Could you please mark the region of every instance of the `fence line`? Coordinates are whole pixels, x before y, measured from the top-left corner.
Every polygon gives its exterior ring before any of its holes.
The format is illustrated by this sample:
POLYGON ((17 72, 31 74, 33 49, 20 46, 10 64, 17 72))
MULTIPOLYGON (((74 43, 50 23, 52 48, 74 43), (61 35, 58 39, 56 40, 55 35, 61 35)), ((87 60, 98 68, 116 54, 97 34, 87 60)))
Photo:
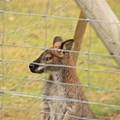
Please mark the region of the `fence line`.
POLYGON ((54 100, 60 101, 71 102, 77 102, 87 104, 100 105, 101 106, 110 107, 115 109, 120 110, 120 106, 111 105, 100 103, 94 102, 82 101, 75 99, 67 98, 63 98, 55 96, 51 96, 41 95, 35 95, 25 94, 14 92, 10 91, 12 92, 4 91, 1 93, 6 94, 18 96, 25 97, 36 98, 41 99, 54 100))
MULTIPOLYGON (((31 108, 36 103, 38 108, 37 102, 43 99, 62 101, 72 102, 76 102, 88 104, 95 106, 108 107, 106 108, 114 110, 119 112, 120 108, 119 103, 110 103, 106 101, 104 102, 99 100, 102 95, 97 96, 97 95, 91 96, 97 98, 89 100, 90 102, 67 98, 62 98, 55 96, 49 96, 41 95, 41 89, 42 83, 49 82, 56 84, 63 85, 76 86, 82 86, 87 89, 88 99, 91 95, 90 89, 94 92, 98 91, 106 95, 106 94, 110 93, 111 97, 113 95, 112 99, 118 95, 119 99, 120 87, 110 87, 110 82, 117 86, 119 83, 120 71, 118 66, 113 61, 108 64, 107 60, 112 60, 112 58, 120 58, 120 55, 110 55, 107 53, 103 54, 99 52, 95 52, 91 51, 92 45, 94 44, 93 39, 95 40, 93 30, 89 24, 86 34, 90 34, 85 38, 84 47, 87 48, 80 51, 73 51, 75 50, 65 51, 81 55, 80 56, 79 59, 84 59, 82 63, 80 63, 76 66, 58 65, 61 67, 65 67, 72 68, 76 69, 79 73, 81 80, 87 80, 87 82, 81 81, 85 84, 80 85, 76 84, 64 83, 48 80, 46 78, 46 73, 43 78, 39 75, 34 76, 33 74, 28 71, 28 66, 33 60, 32 56, 35 57, 36 55, 36 51, 39 50, 41 52, 48 49, 47 43, 49 43, 49 38, 52 38, 56 34, 66 38, 73 36, 72 32, 73 33, 76 26, 75 22, 79 20, 82 21, 86 21, 89 23, 93 22, 97 24, 98 23, 113 25, 114 24, 119 26, 120 22, 109 22, 105 20, 96 20, 88 18, 84 19, 81 19, 71 15, 71 13, 63 15, 66 8, 68 8, 68 11, 66 9, 66 13, 71 9, 75 9, 75 7, 70 7, 73 6, 73 0, 68 1, 63 3, 61 0, 62 7, 58 8, 54 5, 56 8, 50 11, 50 6, 52 3, 52 1, 47 0, 46 6, 45 12, 35 13, 34 8, 32 12, 28 10, 28 12, 22 10, 22 1, 19 4, 20 13, 14 3, 18 3, 15 1, 6 2, 4 1, 0 1, 2 7, 0 11, 1 20, 0 33, 1 36, 0 41, 0 47, 1 51, 0 56, 0 86, 1 84, 0 93, 0 120, 4 120, 9 119, 17 120, 18 117, 23 117, 19 119, 28 120, 26 119, 32 120, 36 118, 40 114, 50 114, 65 115, 60 113, 49 113, 36 109, 36 107, 31 108), (16 18, 15 20, 11 21, 8 20, 9 16, 15 16, 16 18), (34 85, 29 88, 27 88, 32 82, 34 83, 39 80, 39 83, 34 85), (106 86, 99 86, 99 81, 102 81, 102 84, 107 81, 106 86), (35 115, 28 117, 27 113, 34 111, 35 115), (30 33, 37 35, 39 34, 41 35, 35 38, 34 35, 29 37, 30 33), (45 32, 40 34, 40 31, 41 30, 35 30, 38 28, 45 32), (95 85, 91 84, 95 78, 96 83, 95 85), (8 112, 7 110, 14 111, 14 114, 8 112), (30 17, 27 21, 24 17, 30 17), (17 98, 19 97, 23 100, 22 102, 17 98), (39 20, 34 20, 35 17, 39 18, 39 20), (25 100, 29 97, 31 101, 25 100), (101 62, 99 58, 106 62, 101 62), (28 108, 23 107, 28 104, 28 108), (20 111, 23 115, 18 115, 20 111), (40 46, 33 43, 37 42, 40 46), (27 51, 24 54, 24 48, 27 51), (12 6, 12 10, 8 7, 12 6), (16 17, 23 17, 21 19, 16 17), (58 20, 56 24, 55 20, 58 20), (103 76, 107 74, 107 77, 103 76), (97 76, 92 75, 93 73, 97 76), (22 19, 25 24, 23 24, 22 19), (63 33, 58 32, 60 31, 63 32, 63 33), (38 87, 35 89, 36 85, 38 87), (55 27, 55 30, 52 28, 55 27), (58 22, 62 21, 62 23, 58 22), (14 25, 18 25, 17 27, 14 25), (67 28, 66 26, 70 26, 67 28), (30 29, 34 29, 33 31, 30 29), (30 42, 33 40, 34 42, 30 42), (12 51, 11 49, 15 49, 12 51), (34 90, 37 92, 36 94, 34 90), (48 22, 53 21, 50 23, 48 22), (22 44, 18 43, 21 42, 22 44), (30 92, 26 91, 29 90, 30 92), (25 111, 26 113, 22 112, 25 111), (29 31, 26 30, 29 29, 29 31)), ((75 116, 70 117, 86 120, 88 118, 83 118, 75 116)), ((58 66, 54 64, 41 64, 47 66, 58 66)), ((36 7, 40 7, 37 4, 38 0, 34 1, 36 7)), ((114 9, 119 6, 118 1, 114 9)), ((33 1, 31 1, 28 6, 32 4, 33 1)), ((38 10, 42 10, 41 6, 38 10)), ((90 120, 95 120, 94 118, 90 120)), ((32 8, 26 8, 31 9, 32 8)))

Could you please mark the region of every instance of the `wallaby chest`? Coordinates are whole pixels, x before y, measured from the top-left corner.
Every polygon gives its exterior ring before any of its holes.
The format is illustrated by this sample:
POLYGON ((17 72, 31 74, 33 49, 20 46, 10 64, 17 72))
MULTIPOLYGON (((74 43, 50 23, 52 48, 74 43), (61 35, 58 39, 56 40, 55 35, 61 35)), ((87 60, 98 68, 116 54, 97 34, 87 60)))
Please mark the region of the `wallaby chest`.
POLYGON ((51 114, 50 119, 51 120, 61 120, 63 117, 62 113, 63 114, 65 114, 67 108, 67 104, 64 100, 63 102, 63 99, 66 98, 65 89, 64 85, 60 84, 61 80, 61 75, 57 74, 54 74, 53 79, 52 81, 51 79, 51 82, 46 83, 43 91, 44 95, 49 96, 51 99, 52 97, 52 100, 48 99, 44 99, 43 102, 43 107, 47 105, 48 108, 50 112, 54 113, 55 114, 51 114), (61 114, 62 115, 57 115, 57 114, 61 114))

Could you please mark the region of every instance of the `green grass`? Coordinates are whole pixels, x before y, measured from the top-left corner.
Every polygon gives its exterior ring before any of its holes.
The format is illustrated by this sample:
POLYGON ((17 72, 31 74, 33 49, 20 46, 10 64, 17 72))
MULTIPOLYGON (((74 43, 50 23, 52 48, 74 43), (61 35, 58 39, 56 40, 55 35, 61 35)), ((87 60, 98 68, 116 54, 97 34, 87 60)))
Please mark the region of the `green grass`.
MULTIPOLYGON (((77 22, 77 20, 71 20, 58 18, 42 17, 38 14, 44 14, 53 15, 72 18, 78 18, 80 11, 77 6, 73 1, 69 3, 68 0, 63 0, 59 1, 51 0, 48 5, 46 0, 41 0, 37 1, 33 0, 30 1, 24 0, 21 1, 17 0, 15 1, 3 3, 5 2, 0 1, 0 5, 7 11, 4 15, 0 14, 0 32, 6 32, 6 35, 0 37, 0 42, 4 41, 3 47, 0 47, 0 56, 4 61, 0 63, 1 67, 0 70, 0 74, 4 74, 4 77, 0 77, 0 84, 1 88, 6 92, 17 93, 23 95, 34 95, 38 96, 41 95, 41 91, 43 86, 44 86, 44 82, 41 82, 42 77, 47 77, 47 74, 41 75, 33 74, 30 72, 28 67, 29 63, 38 57, 42 51, 41 48, 45 46, 48 47, 51 47, 53 38, 57 35, 61 36, 65 39, 73 38, 77 22), (49 8, 45 7, 49 5, 49 8), (64 7, 62 6, 67 5, 64 7)), ((120 100, 119 92, 113 92, 101 90, 104 89, 115 90, 120 90, 120 71, 114 66, 118 66, 113 59, 107 57, 96 55, 86 55, 81 53, 77 63, 77 67, 83 70, 77 70, 78 75, 83 85, 88 85, 94 88, 85 88, 87 97, 89 101, 104 104, 120 106, 119 100, 120 100), (89 68, 91 71, 84 70, 89 68), (103 89, 99 89, 93 87, 102 88, 103 89), (113 72, 119 72, 117 74, 113 72)), ((2 119, 7 120, 11 120, 18 119, 16 120, 29 119, 38 119, 40 115, 37 113, 40 109, 40 105, 41 99, 36 98, 19 96, 12 94, 5 94, 0 97, 0 102, 3 108, 2 111, 2 119)), ((109 53, 95 32, 88 23, 86 31, 84 37, 82 45, 81 52, 87 52, 90 45, 90 51, 91 53, 104 55, 109 53), (91 44, 89 43, 91 39, 91 44)), ((92 109, 96 115, 100 118, 104 117, 111 114, 118 113, 119 111, 113 108, 97 105, 91 105, 92 109)), ((120 3, 116 0, 108 0, 111 7, 115 13, 120 20, 120 3)))

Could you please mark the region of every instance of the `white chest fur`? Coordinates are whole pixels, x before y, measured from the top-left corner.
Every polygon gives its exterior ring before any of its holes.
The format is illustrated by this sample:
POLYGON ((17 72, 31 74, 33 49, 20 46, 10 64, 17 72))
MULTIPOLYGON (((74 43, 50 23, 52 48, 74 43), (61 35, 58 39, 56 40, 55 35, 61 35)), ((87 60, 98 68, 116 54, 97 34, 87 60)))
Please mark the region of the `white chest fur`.
POLYGON ((53 77, 53 83, 46 83, 44 90, 44 95, 46 95, 51 97, 54 99, 50 100, 48 99, 43 101, 43 105, 44 103, 43 107, 46 106, 44 107, 48 107, 49 111, 50 112, 54 113, 50 115, 50 120, 60 120, 62 119, 64 115, 61 114, 65 114, 67 108, 65 107, 67 107, 67 103, 64 101, 60 99, 64 99, 66 97, 65 92, 65 90, 64 85, 58 83, 56 82, 61 82, 62 80, 60 79, 62 79, 60 74, 54 74, 53 77))

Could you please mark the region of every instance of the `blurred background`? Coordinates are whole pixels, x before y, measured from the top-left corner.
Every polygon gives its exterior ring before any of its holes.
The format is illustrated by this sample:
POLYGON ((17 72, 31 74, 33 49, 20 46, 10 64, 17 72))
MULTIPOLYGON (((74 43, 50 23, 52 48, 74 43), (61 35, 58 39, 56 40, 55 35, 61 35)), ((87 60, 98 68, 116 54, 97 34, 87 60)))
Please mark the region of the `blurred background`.
MULTIPOLYGON (((52 46, 52 41, 55 36, 61 36, 64 40, 69 39, 74 37, 75 31, 79 16, 80 10, 74 0, 10 0, 1 0, 0 3, 0 107, 0 120, 37 120, 40 118, 41 100, 41 93, 46 79, 48 75, 44 74, 40 75, 31 73, 29 69, 29 63, 36 59, 40 54, 44 48, 48 48, 52 46)), ((115 118, 115 120, 120 119, 118 116, 120 116, 120 70, 116 62, 110 55, 108 51, 105 46, 92 27, 88 21, 86 30, 84 36, 83 41, 77 62, 76 69, 78 75, 84 87, 89 101, 92 102, 91 107, 95 114, 97 116, 101 119, 109 119, 115 118)), ((118 18, 120 21, 120 0, 106 0, 118 18)))

